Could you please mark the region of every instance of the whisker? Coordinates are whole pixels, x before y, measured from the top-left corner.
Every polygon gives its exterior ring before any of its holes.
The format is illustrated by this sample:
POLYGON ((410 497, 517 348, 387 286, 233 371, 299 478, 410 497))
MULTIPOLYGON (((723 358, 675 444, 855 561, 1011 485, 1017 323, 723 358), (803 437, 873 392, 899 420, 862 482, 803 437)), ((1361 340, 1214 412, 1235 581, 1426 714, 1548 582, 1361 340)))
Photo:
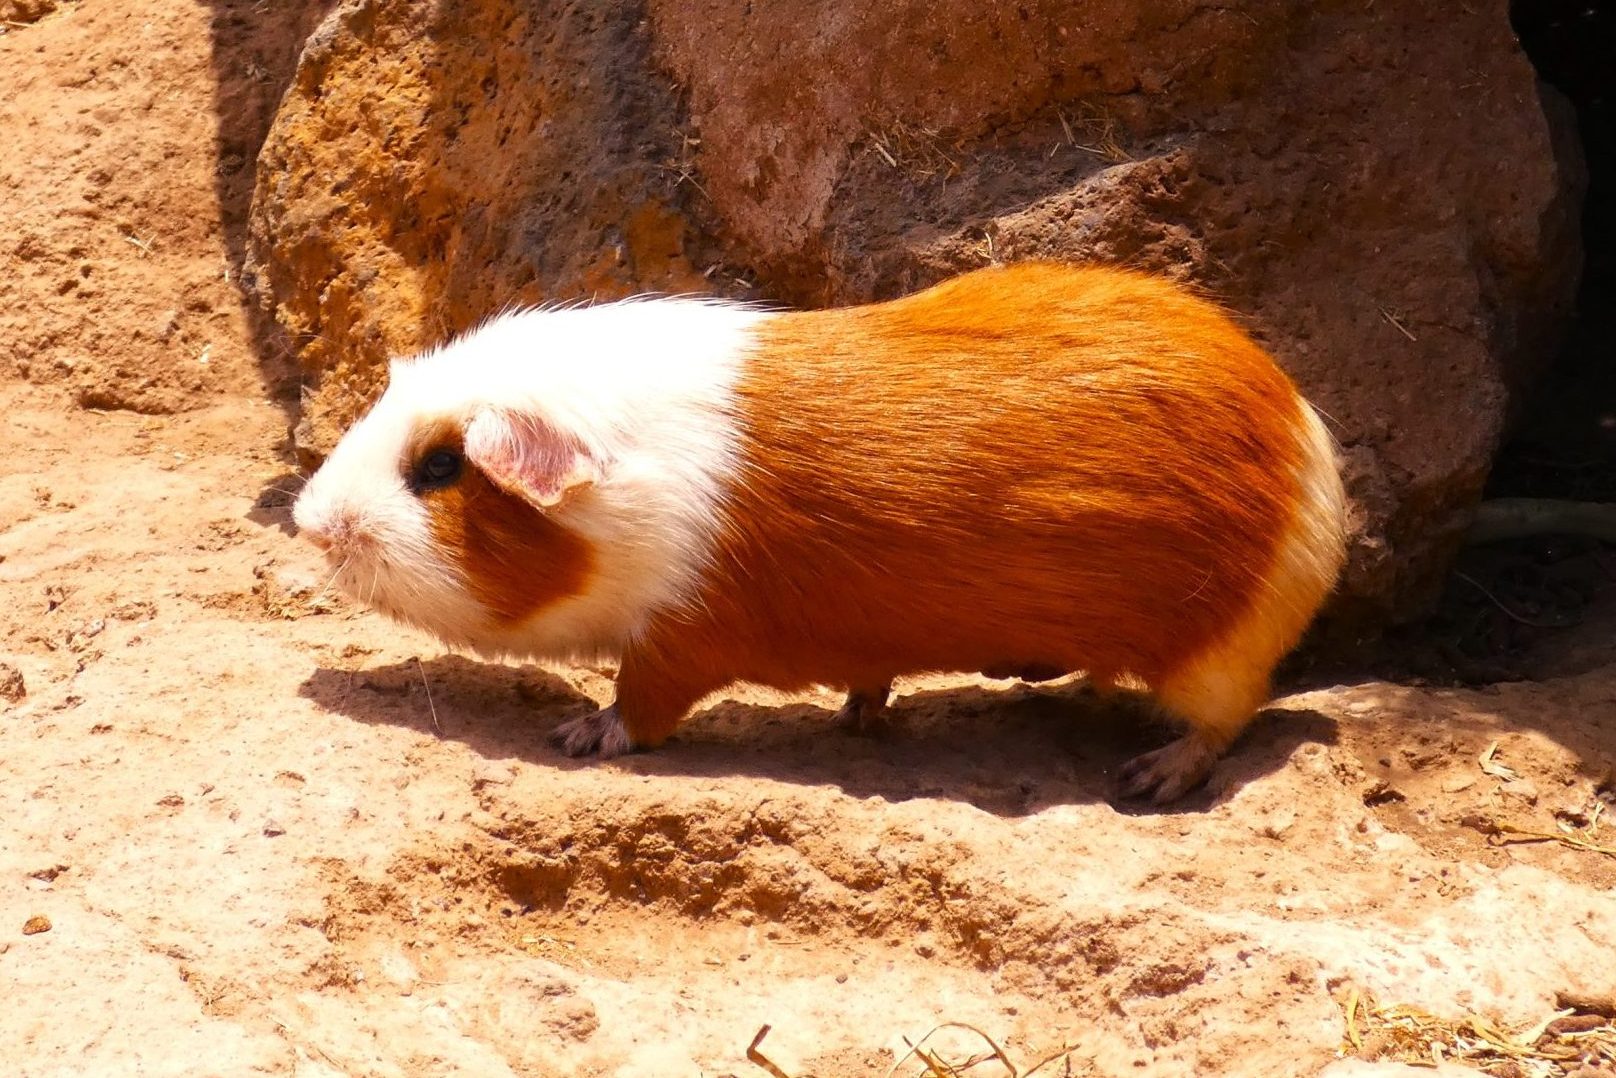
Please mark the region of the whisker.
POLYGON ((348 555, 334 570, 310 602, 311 605, 324 599, 327 593, 338 578, 348 566, 352 556, 348 555))
POLYGON ((424 667, 418 657, 415 661, 422 680, 434 728, 441 738, 442 731, 424 667))

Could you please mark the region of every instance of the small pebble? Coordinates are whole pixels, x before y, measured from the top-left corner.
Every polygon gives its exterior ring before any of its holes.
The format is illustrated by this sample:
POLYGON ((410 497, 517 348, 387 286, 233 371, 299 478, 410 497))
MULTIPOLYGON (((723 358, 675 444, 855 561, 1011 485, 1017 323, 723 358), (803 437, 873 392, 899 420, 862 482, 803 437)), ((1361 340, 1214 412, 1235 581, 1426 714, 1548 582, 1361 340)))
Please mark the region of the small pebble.
POLYGON ((1609 1024, 1611 1020, 1596 1014, 1576 1014, 1557 1019, 1549 1023, 1545 1030, 1548 1035, 1558 1035, 1590 1032, 1609 1024))
POLYGON ((34 935, 50 931, 53 926, 49 918, 43 915, 33 915, 25 923, 22 930, 24 935, 34 935))
POLYGON ((11 703, 18 703, 26 697, 26 688, 22 673, 14 667, 5 663, 0 663, 0 698, 11 703))
POLYGON ((1296 820, 1295 813, 1287 810, 1283 810, 1276 813, 1261 827, 1260 832, 1264 837, 1279 840, 1293 826, 1296 820))
POLYGON ((1534 783, 1526 779, 1515 779, 1506 782, 1500 787, 1500 791, 1503 795, 1521 800, 1529 805, 1535 805, 1539 797, 1539 791, 1534 783))
POLYGON ((277 837, 285 834, 285 828, 273 821, 268 821, 264 826, 262 832, 267 837, 277 837))
POLYGON ((1616 997, 1596 994, 1589 995, 1578 992, 1558 991, 1556 995, 1556 1007, 1560 1009, 1571 1009, 1578 1012, 1603 1016, 1616 1022, 1616 997))
POLYGON ((1406 796, 1384 780, 1374 782, 1362 795, 1362 800, 1365 805, 1373 807, 1389 803, 1406 801, 1406 796))

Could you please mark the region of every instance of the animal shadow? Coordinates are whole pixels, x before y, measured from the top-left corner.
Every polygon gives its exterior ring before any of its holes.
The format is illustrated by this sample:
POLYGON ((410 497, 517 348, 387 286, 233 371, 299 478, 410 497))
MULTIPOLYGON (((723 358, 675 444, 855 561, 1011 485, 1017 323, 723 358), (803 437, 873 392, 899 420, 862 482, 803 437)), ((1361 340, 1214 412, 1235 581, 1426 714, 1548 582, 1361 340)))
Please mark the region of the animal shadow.
POLYGON ((560 722, 599 706, 559 677, 535 667, 513 667, 448 656, 354 671, 319 668, 302 684, 301 694, 326 709, 366 723, 388 723, 455 740, 488 759, 518 758, 562 771, 605 766, 647 776, 712 778, 746 776, 803 786, 834 786, 850 796, 898 801, 928 797, 960 801, 1000 816, 1022 816, 1054 805, 1109 802, 1123 815, 1204 813, 1247 783, 1283 767, 1301 743, 1336 743, 1336 722, 1312 710, 1269 709, 1261 713, 1217 767, 1208 785, 1167 806, 1115 799, 1116 774, 1124 762, 1177 736, 1140 697, 1101 697, 1081 683, 963 687, 915 692, 896 698, 880 733, 865 736, 833 721, 831 711, 808 704, 766 706, 725 699, 691 716, 667 745, 605 762, 567 758, 547 741, 560 722))
POLYGON ((291 537, 298 533, 292 517, 293 506, 305 481, 304 477, 293 471, 285 471, 263 485, 244 517, 260 527, 274 528, 291 537))

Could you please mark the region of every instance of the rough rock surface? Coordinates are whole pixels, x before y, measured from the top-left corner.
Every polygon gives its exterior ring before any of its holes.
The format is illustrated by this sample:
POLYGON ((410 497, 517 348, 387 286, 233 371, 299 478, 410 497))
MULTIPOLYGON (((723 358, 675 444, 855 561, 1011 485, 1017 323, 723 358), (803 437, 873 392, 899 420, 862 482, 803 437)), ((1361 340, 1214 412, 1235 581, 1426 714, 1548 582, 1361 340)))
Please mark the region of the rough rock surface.
POLYGON ((1406 614, 1422 602, 1487 474, 1514 388, 1534 376, 1575 280, 1577 164, 1557 164, 1552 124, 1500 0, 1449 10, 1413 4, 1212 4, 920 2, 850 6, 833 1, 655 0, 602 6, 345 1, 313 38, 261 159, 253 230, 258 282, 320 384, 308 402, 302 444, 323 451, 376 388, 385 355, 434 342, 511 302, 700 287, 813 305, 887 298, 984 262, 1042 256, 1123 261, 1192 279, 1246 316, 1335 422, 1358 515, 1346 602, 1406 614))
POLYGON ((320 389, 306 404, 302 440, 326 449, 378 384, 378 368, 387 356, 433 343, 515 302, 619 296, 642 290, 701 290, 706 284, 687 256, 687 219, 676 209, 683 196, 673 163, 688 150, 675 129, 677 114, 671 86, 649 75, 646 27, 631 8, 618 5, 411 2, 381 6, 363 2, 342 4, 312 37, 259 164, 253 227, 256 281, 276 301, 275 312, 295 341, 306 369, 322 374, 320 389))

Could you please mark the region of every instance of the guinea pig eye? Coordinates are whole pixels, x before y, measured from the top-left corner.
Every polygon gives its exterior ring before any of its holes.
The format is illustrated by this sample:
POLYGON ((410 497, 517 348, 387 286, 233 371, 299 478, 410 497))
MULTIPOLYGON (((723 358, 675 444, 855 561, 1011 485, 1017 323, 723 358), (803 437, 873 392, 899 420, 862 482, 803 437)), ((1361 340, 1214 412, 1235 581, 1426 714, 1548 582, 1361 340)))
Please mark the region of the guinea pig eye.
POLYGON ((415 467, 412 486, 418 492, 443 488, 452 484, 459 478, 464 460, 458 452, 448 449, 437 449, 422 457, 415 467))

